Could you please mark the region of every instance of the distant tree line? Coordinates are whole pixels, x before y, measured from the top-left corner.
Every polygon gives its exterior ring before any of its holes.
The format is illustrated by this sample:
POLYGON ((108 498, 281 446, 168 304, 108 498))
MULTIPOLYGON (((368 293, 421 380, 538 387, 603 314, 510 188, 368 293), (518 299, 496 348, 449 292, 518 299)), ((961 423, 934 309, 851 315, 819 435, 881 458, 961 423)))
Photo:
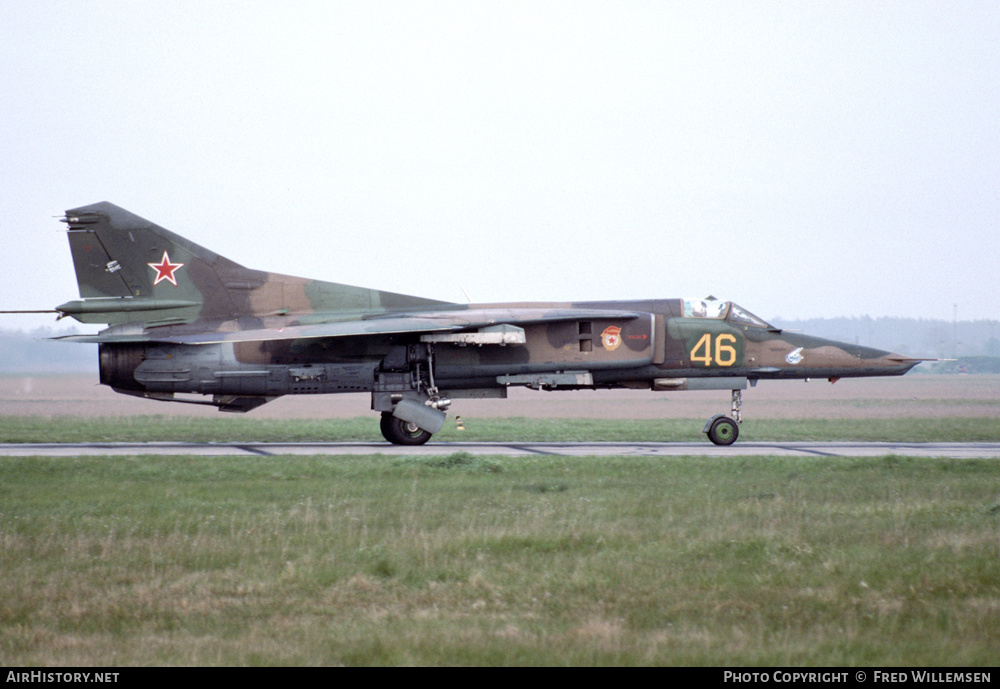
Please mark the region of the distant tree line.
POLYGON ((771 319, 773 325, 831 339, 883 349, 917 357, 951 358, 980 356, 991 357, 1000 357, 1000 321, 992 320, 959 321, 951 322, 942 320, 883 317, 878 318, 862 317, 794 320, 778 318, 771 319))
POLYGON ((96 375, 98 367, 97 345, 60 342, 47 339, 70 334, 75 334, 75 330, 58 330, 51 328, 42 328, 28 332, 17 330, 0 330, 0 373, 73 373, 92 372, 96 375))

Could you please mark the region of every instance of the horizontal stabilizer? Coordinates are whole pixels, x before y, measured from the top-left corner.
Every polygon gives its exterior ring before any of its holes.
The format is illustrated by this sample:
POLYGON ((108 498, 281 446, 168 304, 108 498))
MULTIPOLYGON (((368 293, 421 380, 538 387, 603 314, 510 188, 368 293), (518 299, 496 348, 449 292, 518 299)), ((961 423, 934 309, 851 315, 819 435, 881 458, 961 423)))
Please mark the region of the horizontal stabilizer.
POLYGON ((107 298, 94 298, 70 301, 57 307, 55 311, 64 316, 75 316, 85 314, 125 313, 130 312, 134 313, 175 309, 200 306, 199 302, 174 299, 154 299, 123 297, 109 297, 107 298))

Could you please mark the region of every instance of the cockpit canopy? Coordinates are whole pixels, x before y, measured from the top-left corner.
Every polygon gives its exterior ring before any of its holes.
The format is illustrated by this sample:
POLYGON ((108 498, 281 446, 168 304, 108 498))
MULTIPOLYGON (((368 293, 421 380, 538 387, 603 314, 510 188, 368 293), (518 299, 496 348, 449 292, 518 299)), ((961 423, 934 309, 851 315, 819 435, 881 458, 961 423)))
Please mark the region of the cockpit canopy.
POLYGON ((710 299, 687 299, 682 301, 683 307, 683 317, 725 320, 741 325, 772 329, 771 325, 733 302, 710 299))

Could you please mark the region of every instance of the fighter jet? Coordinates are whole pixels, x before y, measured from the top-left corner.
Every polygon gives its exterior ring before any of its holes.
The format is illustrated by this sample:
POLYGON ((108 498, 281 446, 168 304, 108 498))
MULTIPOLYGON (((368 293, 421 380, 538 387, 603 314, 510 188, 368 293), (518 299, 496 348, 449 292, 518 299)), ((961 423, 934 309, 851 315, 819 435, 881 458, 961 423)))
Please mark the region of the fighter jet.
POLYGON ((420 445, 441 429, 453 399, 505 398, 511 385, 546 390, 630 388, 654 391, 731 390, 730 415, 713 415, 702 429, 713 443, 726 446, 738 439, 743 389, 765 380, 903 375, 922 360, 888 352, 780 330, 729 300, 675 298, 612 302, 460 304, 249 269, 112 204, 101 202, 67 211, 64 218, 81 297, 56 307, 58 315, 110 326, 98 333, 57 339, 99 344, 100 381, 117 392, 154 400, 211 405, 228 412, 248 412, 283 395, 369 392, 372 410, 381 414, 381 432, 391 444, 420 445))

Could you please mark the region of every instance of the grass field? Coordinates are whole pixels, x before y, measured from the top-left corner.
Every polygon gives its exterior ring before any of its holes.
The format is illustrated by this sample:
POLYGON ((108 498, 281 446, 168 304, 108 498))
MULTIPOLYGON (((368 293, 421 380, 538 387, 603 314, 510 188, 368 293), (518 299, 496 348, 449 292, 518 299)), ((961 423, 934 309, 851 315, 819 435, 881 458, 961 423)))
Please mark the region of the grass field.
POLYGON ((7 665, 606 665, 995 665, 1000 657, 1000 495, 995 463, 983 460, 765 458, 486 458, 455 454, 434 458, 23 458, 0 462, 0 663, 7 665))
MULTIPOLYGON (((2 665, 827 665, 996 665, 1000 659, 1000 487, 996 463, 988 460, 781 458, 493 458, 448 454, 438 457, 254 457, 8 458, 0 462, 0 657, 2 665)), ((376 417, 358 396, 282 399, 244 417, 117 396, 88 378, 0 377, 0 442, 381 440, 376 417)), ((741 440, 1000 441, 1000 376, 908 376, 898 380, 761 386, 746 393, 741 440)), ((436 440, 602 440, 703 441, 703 419, 729 408, 727 394, 541 393, 514 391, 510 401, 455 402, 468 430, 447 424, 436 440)))

